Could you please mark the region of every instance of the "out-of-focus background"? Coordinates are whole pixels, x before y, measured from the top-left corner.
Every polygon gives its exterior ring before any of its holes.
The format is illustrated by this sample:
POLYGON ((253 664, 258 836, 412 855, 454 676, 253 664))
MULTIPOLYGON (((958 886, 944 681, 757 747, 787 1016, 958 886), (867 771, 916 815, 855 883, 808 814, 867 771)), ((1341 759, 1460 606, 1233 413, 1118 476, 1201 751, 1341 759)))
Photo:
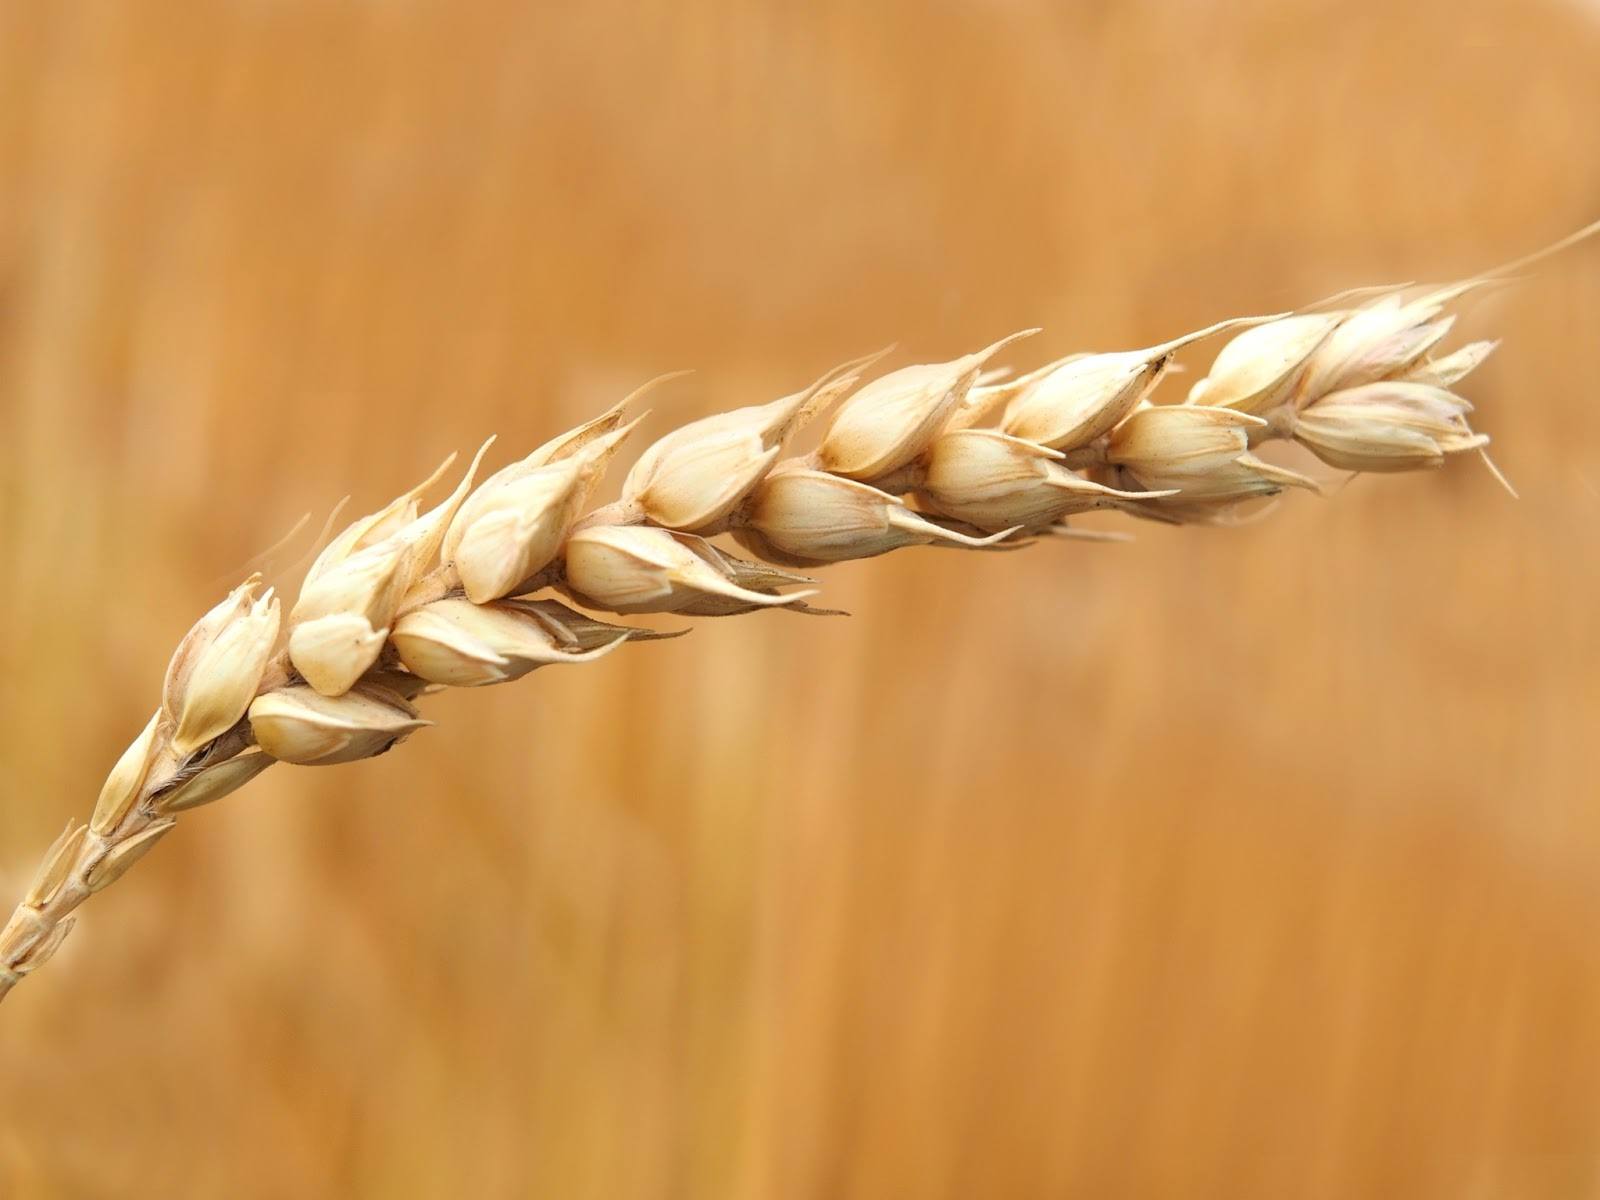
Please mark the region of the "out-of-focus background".
MULTIPOLYGON (((1361 479, 1325 503, 1299 496, 1262 524, 1235 531, 1140 529, 1137 543, 978 556, 920 550, 827 571, 826 594, 851 620, 755 615, 494 690, 433 700, 438 726, 381 760, 336 770, 282 768, 193 820, 101 899, 57 959, 0 1011, 0 1194, 9 1197, 1564 1197, 1600 1195, 1600 633, 1599 252, 1582 250, 1474 306, 1464 331, 1506 342, 1468 389, 1523 500, 1511 502, 1474 460, 1425 477, 1361 479)), ((898 340, 900 362, 953 356, 1026 324, 1047 328, 1015 361, 1148 344, 1229 315, 1282 309, 1351 285, 1456 276, 1513 256, 1600 215, 1600 22, 1593 7, 1536 0, 748 3, 105 3, 0 5, 0 878, 7 907, 60 825, 88 812, 104 772, 153 708, 166 656, 189 623, 306 509, 376 505, 493 430, 504 462, 668 368, 699 369, 658 396, 649 428, 789 392, 837 361, 898 340)))

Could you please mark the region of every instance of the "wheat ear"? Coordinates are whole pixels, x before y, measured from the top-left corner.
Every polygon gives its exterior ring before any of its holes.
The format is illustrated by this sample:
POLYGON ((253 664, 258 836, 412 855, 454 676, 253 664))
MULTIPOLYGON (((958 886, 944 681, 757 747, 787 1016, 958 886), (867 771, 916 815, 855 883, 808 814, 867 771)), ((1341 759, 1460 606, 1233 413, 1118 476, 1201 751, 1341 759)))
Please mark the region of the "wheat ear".
POLYGON ((197 622, 170 660, 158 709, 109 774, 88 824, 71 823, 50 849, 0 936, 0 998, 56 953, 85 898, 116 881, 191 809, 226 796, 274 763, 335 764, 380 754, 424 724, 413 701, 432 688, 503 683, 550 663, 589 661, 650 633, 597 620, 536 591, 553 588, 587 609, 716 617, 775 607, 804 610, 813 580, 796 570, 928 543, 979 549, 1012 548, 1043 535, 1082 533, 1068 519, 1101 508, 1172 523, 1225 523, 1246 502, 1318 483, 1256 454, 1263 442, 1291 439, 1342 471, 1430 469, 1489 440, 1468 426, 1469 404, 1452 389, 1495 348, 1485 341, 1438 353, 1454 319, 1448 308, 1495 273, 1444 287, 1385 289, 1299 313, 1226 322, 1142 351, 1073 355, 1013 380, 984 374, 995 356, 1023 333, 948 362, 908 366, 861 383, 878 356, 842 365, 792 396, 691 422, 646 448, 626 478, 620 500, 585 515, 590 495, 617 449, 639 423, 625 420, 632 397, 473 486, 483 450, 448 498, 424 512, 419 497, 445 470, 337 534, 315 560, 288 615, 254 575, 197 622), (1204 337, 1234 333, 1183 403, 1156 405, 1151 397, 1179 351, 1204 337), (792 435, 831 408, 833 414, 815 451, 784 459, 792 435), (764 562, 742 560, 706 540, 725 532, 764 562))

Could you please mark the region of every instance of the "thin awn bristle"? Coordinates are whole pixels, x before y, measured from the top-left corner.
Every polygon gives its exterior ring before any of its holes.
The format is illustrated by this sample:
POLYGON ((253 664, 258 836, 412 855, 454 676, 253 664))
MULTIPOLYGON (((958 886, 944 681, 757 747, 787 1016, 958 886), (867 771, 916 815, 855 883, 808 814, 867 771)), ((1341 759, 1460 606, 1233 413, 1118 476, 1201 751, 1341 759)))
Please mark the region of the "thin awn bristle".
MULTIPOLYGON (((1066 356, 1025 374, 1001 373, 990 357, 1034 330, 1015 333, 965 355, 862 379, 888 351, 842 362, 793 395, 700 420, 651 446, 622 500, 594 509, 589 501, 614 452, 643 418, 627 411, 643 395, 685 371, 658 376, 606 411, 477 482, 483 450, 446 500, 424 511, 419 496, 451 467, 453 455, 422 484, 330 537, 341 503, 312 544, 309 578, 288 606, 254 574, 191 628, 172 657, 155 717, 116 762, 88 824, 71 823, 51 847, 0 935, 0 998, 56 952, 86 897, 113 884, 191 809, 219 800, 276 762, 329 766, 379 754, 427 724, 413 703, 442 687, 498 685, 553 664, 583 664, 659 634, 606 622, 536 593, 556 589, 584 609, 726 617, 767 608, 812 613, 809 568, 919 544, 980 552, 1052 539, 1123 540, 1124 533, 1079 527, 1078 515, 1103 508, 1169 524, 1241 525, 1287 488, 1318 489, 1317 482, 1259 455, 1264 443, 1289 440, 1348 474, 1426 469, 1473 451, 1515 496, 1467 420, 1472 407, 1452 389, 1495 349, 1486 341, 1435 357, 1452 319, 1445 306, 1600 232, 1599 222, 1545 249, 1469 279, 1402 299, 1409 285, 1347 291, 1294 314, 1233 318, 1138 351, 1066 356), (1219 335, 1232 334, 1184 403, 1153 403, 1177 351, 1219 335), (817 450, 794 456, 786 444, 802 424, 832 407, 817 450), (764 562, 741 558, 706 539, 725 533, 764 562)), ((268 562, 305 528, 306 518, 248 566, 268 562)))

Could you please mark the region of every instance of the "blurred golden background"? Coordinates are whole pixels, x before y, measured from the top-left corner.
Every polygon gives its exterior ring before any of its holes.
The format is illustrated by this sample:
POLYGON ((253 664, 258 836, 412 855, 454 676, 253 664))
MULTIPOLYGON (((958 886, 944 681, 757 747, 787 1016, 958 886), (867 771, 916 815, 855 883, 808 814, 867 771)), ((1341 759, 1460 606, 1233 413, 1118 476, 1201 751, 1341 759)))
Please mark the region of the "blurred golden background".
MULTIPOLYGON (((1466 389, 1524 499, 1512 503, 1470 459, 1428 477, 1360 480, 1327 502, 1298 497, 1263 524, 1236 531, 1140 529, 1133 546, 1050 545, 998 557, 915 551, 827 571, 825 597, 852 620, 753 615, 505 688, 430 702, 438 726, 381 760, 338 770, 283 768, 185 826, 125 880, 0 1014, 0 1197, 1563 1197, 1600 1195, 1600 633, 1599 252, 1583 249, 1474 307, 1465 332, 1507 341, 1466 389)), ((7 907, 67 816, 87 814, 104 773, 154 705, 168 652, 249 556, 348 491, 363 512, 495 431, 502 463, 666 369, 699 368, 656 398, 649 429, 793 390, 836 362, 897 339, 900 362, 949 357, 1031 323, 1047 329, 1016 361, 1148 344, 1225 316, 1285 308, 1350 285, 1459 276, 1520 253, 1600 215, 1600 22, 1585 4, 1516 0, 750 3, 11 3, 0 6, 0 871, 7 907)))

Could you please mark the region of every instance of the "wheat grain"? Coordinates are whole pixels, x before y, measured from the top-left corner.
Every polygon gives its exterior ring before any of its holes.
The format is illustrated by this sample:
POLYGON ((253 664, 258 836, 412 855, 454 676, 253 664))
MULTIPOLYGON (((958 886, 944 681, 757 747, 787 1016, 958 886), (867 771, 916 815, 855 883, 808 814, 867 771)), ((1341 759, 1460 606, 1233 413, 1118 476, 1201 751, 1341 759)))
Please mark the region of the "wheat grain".
POLYGON ((547 664, 587 662, 637 638, 663 636, 603 622, 553 600, 512 599, 554 587, 581 605, 616 612, 722 616, 776 606, 805 612, 811 579, 782 568, 862 558, 932 541, 977 549, 1016 546, 1043 535, 1090 533, 1065 522, 1097 507, 1175 523, 1220 523, 1243 502, 1316 483, 1255 453, 1265 441, 1294 439, 1334 468, 1385 472, 1430 467, 1488 441, 1468 425, 1469 404, 1449 390, 1484 360, 1495 344, 1481 341, 1433 358, 1454 319, 1446 309, 1491 275, 1415 294, 1387 288, 1336 309, 1230 321, 1142 351, 1071 356, 1010 381, 986 382, 979 373, 1018 333, 950 362, 904 367, 856 387, 877 355, 838 366, 792 397, 699 420, 660 439, 640 455, 617 502, 581 515, 608 462, 639 422, 624 423, 632 397, 473 486, 487 443, 449 497, 424 513, 419 498, 445 469, 335 536, 313 563, 287 617, 254 575, 197 622, 172 656, 157 713, 112 769, 88 825, 70 825, 52 846, 0 936, 0 998, 57 951, 85 897, 110 885, 170 831, 181 813, 228 795, 275 762, 333 765, 379 754, 425 725, 414 702, 430 686, 479 686, 510 681, 547 664), (1234 334, 1181 405, 1151 401, 1179 349, 1224 331, 1234 334), (838 405, 814 453, 781 460, 788 439, 831 406, 838 405), (725 532, 775 566, 734 557, 705 539, 725 532))

